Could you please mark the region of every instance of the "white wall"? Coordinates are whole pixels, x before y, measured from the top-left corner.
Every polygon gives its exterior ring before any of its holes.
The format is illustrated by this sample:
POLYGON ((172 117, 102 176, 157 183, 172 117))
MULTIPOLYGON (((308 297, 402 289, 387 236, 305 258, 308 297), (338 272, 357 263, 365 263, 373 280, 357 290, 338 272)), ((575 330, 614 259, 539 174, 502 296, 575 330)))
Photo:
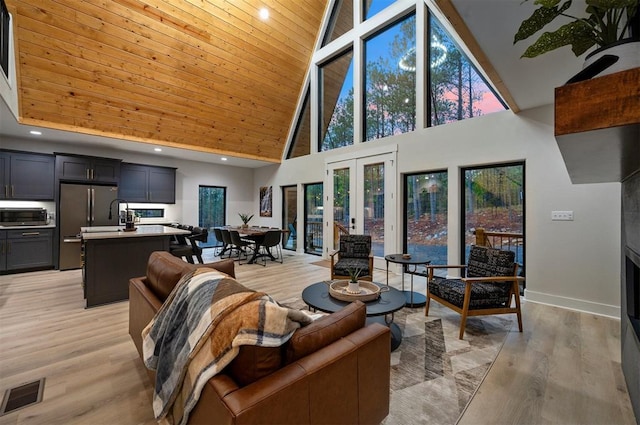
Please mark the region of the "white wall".
MULTIPOLYGON (((274 225, 280 225, 282 207, 280 186, 324 181, 324 160, 332 155, 340 155, 387 144, 398 144, 398 173, 447 169, 449 173, 449 263, 459 263, 460 218, 458 209, 460 196, 459 171, 460 167, 524 160, 526 164, 526 229, 527 299, 610 316, 619 317, 620 293, 619 287, 620 269, 620 183, 575 185, 571 183, 553 134, 553 106, 548 106, 515 114, 509 111, 502 112, 338 150, 285 161, 281 165, 256 170, 253 192, 257 195, 259 186, 272 185, 274 189, 274 225), (551 221, 551 210, 574 210, 574 221, 566 222, 551 221)), ((396 215, 401 220, 403 207, 398 203, 396 215)), ((397 195, 401 194, 402 178, 398 177, 397 195)), ((396 236, 397 248, 402 247, 399 232, 396 236)), ((395 228, 403 228, 400 221, 395 228)), ((300 214, 297 222, 304 220, 300 214)))
MULTIPOLYGON (((57 151, 118 158, 131 162, 177 167, 177 205, 167 207, 175 220, 187 223, 197 223, 197 185, 227 186, 227 222, 233 224, 241 224, 237 212, 255 213, 252 225, 280 226, 282 214, 282 185, 299 185, 299 213, 302 214, 302 184, 324 181, 324 162, 328 158, 392 144, 398 145, 398 174, 413 172, 445 169, 449 170, 449 262, 459 263, 460 220, 459 215, 459 168, 465 166, 524 160, 526 164, 526 190, 527 284, 526 299, 617 317, 620 311, 620 187, 620 183, 575 185, 571 183, 553 135, 553 106, 523 112, 517 115, 507 111, 338 150, 285 161, 280 165, 273 165, 253 170, 205 163, 178 160, 166 157, 115 151, 95 146, 85 146, 72 150, 69 145, 23 140, 3 141, 3 148, 52 153, 57 151), (273 186, 273 217, 259 217, 259 187, 273 186), (551 222, 551 210, 573 210, 575 218, 573 222, 551 222)), ((403 207, 398 202, 396 216, 401 220, 403 207)), ((401 194, 402 177, 398 176, 397 195, 401 194)), ((402 247, 399 232, 396 236, 396 247, 402 247)), ((403 228, 399 221, 395 228, 403 228)))
POLYGON ((2 148, 45 153, 60 152, 120 159, 129 162, 161 166, 176 167, 176 204, 142 204, 132 203, 128 206, 135 208, 154 208, 159 207, 165 209, 165 220, 194 225, 198 225, 198 195, 199 185, 223 186, 227 188, 227 222, 231 224, 242 224, 237 213, 244 212, 257 213, 257 195, 253 193, 253 169, 241 168, 200 162, 180 160, 160 155, 146 155, 134 152, 119 151, 108 148, 87 145, 81 146, 74 146, 62 143, 54 143, 46 141, 34 141, 30 139, 17 139, 4 137, 2 141, 2 148))

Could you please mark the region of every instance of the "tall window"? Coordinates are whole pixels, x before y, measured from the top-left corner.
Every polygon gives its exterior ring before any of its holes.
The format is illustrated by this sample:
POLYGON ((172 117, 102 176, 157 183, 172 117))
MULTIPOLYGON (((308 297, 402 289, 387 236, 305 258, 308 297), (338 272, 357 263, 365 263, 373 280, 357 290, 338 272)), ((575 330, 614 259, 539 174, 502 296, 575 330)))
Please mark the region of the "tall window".
POLYGON ((447 264, 448 215, 448 175, 446 171, 436 171, 405 175, 404 183, 404 194, 405 198, 404 205, 404 252, 414 255, 423 255, 430 259, 432 264, 447 264))
POLYGON ((430 64, 429 71, 430 91, 429 95, 430 125, 435 126, 504 110, 506 107, 469 60, 457 46, 449 35, 435 18, 429 13, 429 40, 430 48, 427 56, 430 64))
POLYGON ((490 244, 496 248, 513 250, 516 254, 516 261, 524 267, 524 252, 525 248, 524 227, 525 195, 524 163, 514 163, 516 164, 497 165, 482 167, 466 168, 462 170, 464 186, 462 205, 464 213, 464 246, 463 259, 465 263, 471 246, 476 242, 476 231, 480 228, 489 235, 497 234, 489 237, 490 244))
POLYGON ((5 4, 4 0, 0 0, 0 65, 5 76, 9 79, 9 52, 10 16, 7 8, 5 4))
POLYGON ((397 0, 363 0, 363 15, 367 20, 382 10, 396 1, 397 0))
POLYGON ((310 126, 310 119, 311 115, 310 111, 309 94, 309 88, 307 88, 302 108, 302 113, 298 117, 292 142, 287 155, 287 158, 294 158, 311 154, 310 153, 310 126))
POLYGON ((415 15, 412 15, 387 28, 365 42, 365 97, 364 104, 365 140, 371 140, 398 134, 414 131, 416 126, 416 111, 415 104, 416 82, 415 45, 416 41, 415 15))
POLYGON ((284 249, 297 250, 297 206, 298 194, 296 186, 286 186, 282 188, 283 194, 283 229, 287 229, 289 232, 286 240, 283 244, 284 249))
POLYGON ((316 183, 304 185, 305 207, 304 240, 305 252, 311 254, 322 255, 323 245, 323 228, 322 224, 323 216, 323 183, 316 183))
POLYGON ((328 44, 353 28, 353 0, 336 0, 334 6, 330 20, 323 40, 322 47, 328 44))
POLYGON ((209 230, 209 237, 207 243, 202 246, 210 246, 215 245, 216 241, 214 233, 212 229, 219 226, 224 226, 226 223, 226 187, 204 186, 199 186, 199 201, 198 205, 199 211, 199 226, 209 230))
POLYGON ((325 151, 353 144, 353 62, 353 53, 351 49, 340 56, 319 67, 321 112, 319 146, 319 151, 325 151))

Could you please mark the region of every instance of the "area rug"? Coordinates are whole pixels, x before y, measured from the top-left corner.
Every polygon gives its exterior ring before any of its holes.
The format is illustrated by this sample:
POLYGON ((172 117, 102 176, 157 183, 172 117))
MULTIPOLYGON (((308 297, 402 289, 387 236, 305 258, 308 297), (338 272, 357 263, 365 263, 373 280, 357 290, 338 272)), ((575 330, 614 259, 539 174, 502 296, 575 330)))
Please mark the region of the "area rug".
MULTIPOLYGON (((458 340, 460 315, 432 301, 428 318, 424 314, 424 308, 405 308, 395 313, 394 321, 402 331, 403 337, 400 347, 391 353, 390 412, 383 425, 427 424, 452 425, 456 423, 492 365, 503 344, 508 332, 515 326, 515 315, 500 315, 468 318, 464 340, 458 340)), ((285 301, 290 307, 304 308, 304 304, 299 298, 285 301)))
POLYGON ((322 260, 320 261, 312 262, 309 264, 319 266, 321 267, 330 268, 330 261, 328 260, 322 260))
POLYGON ((405 308, 396 313, 394 320, 402 330, 403 338, 400 347, 391 354, 391 392, 390 413, 383 423, 387 425, 398 424, 452 424, 456 423, 492 365, 515 321, 507 315, 488 316, 468 318, 464 339, 458 339, 460 320, 460 315, 432 301, 428 318, 424 314, 424 308, 405 308))

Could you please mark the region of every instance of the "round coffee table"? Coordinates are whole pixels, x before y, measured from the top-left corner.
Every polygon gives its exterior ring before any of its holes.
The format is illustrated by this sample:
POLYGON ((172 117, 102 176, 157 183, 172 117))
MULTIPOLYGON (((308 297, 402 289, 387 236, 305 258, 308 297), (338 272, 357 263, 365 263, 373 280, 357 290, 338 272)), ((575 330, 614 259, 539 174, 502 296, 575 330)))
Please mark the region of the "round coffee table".
MULTIPOLYGON (((395 350, 400 344, 402 339, 402 334, 400 328, 393 321, 395 312, 403 308, 406 302, 406 298, 402 292, 394 288, 389 287, 389 290, 381 293, 380 297, 376 300, 365 302, 366 309, 367 323, 376 322, 381 323, 389 327, 391 332, 391 351, 395 350)), ((327 283, 323 282, 317 282, 305 288, 302 293, 302 300, 312 309, 328 313, 334 313, 350 303, 351 302, 335 299, 329 293, 329 287, 327 283)), ((386 288, 388 286, 373 282, 378 286, 386 288)))
POLYGON ((427 258, 419 255, 413 255, 408 258, 404 258, 402 254, 385 255, 387 276, 387 283, 388 285, 389 262, 400 264, 402 265, 402 290, 406 297, 406 306, 411 307, 423 307, 426 303, 426 296, 413 291, 413 275, 416 274, 417 265, 427 265, 431 262, 427 258), (407 273, 411 275, 411 291, 404 291, 404 273, 407 273))

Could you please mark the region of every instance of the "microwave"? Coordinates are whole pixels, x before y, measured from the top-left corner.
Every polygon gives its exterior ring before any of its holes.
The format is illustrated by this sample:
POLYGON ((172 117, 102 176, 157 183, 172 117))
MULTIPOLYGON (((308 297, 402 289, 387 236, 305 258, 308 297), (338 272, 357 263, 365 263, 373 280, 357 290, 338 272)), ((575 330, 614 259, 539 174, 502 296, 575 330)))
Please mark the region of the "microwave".
POLYGON ((25 226, 44 225, 48 224, 48 216, 46 208, 0 208, 0 226, 25 226))

